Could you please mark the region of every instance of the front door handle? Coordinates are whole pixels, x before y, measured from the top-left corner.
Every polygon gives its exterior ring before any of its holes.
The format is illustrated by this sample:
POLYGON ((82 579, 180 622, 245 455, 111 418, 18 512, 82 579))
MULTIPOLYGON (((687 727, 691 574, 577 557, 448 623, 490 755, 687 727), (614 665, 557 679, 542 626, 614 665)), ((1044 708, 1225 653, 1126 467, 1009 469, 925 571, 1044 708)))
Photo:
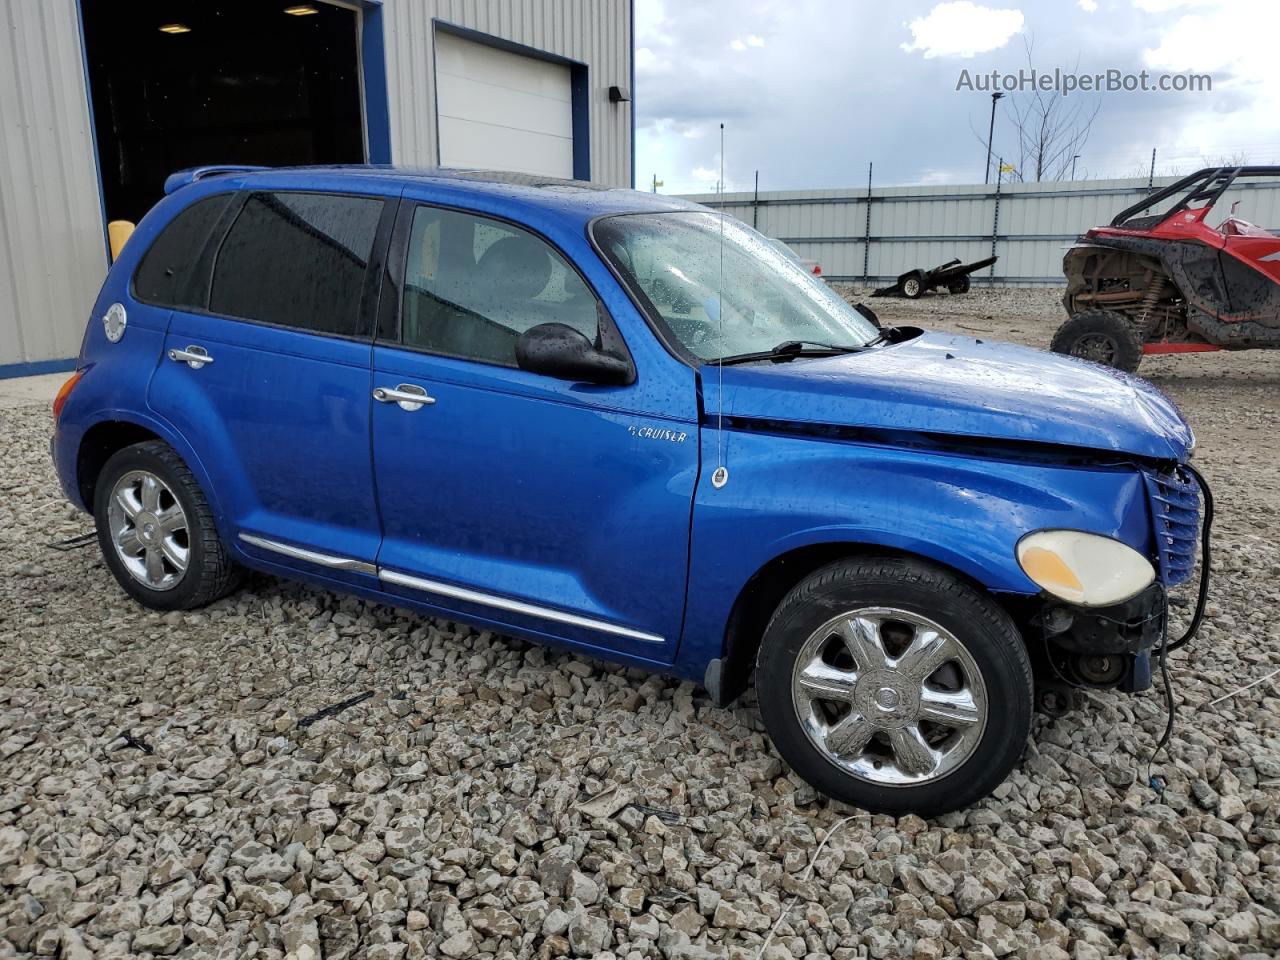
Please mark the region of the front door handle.
POLYGON ((184 349, 169 349, 168 354, 169 359, 178 362, 186 362, 191 369, 198 370, 207 364, 212 363, 214 358, 202 347, 197 345, 189 345, 184 349))
POLYGON ((425 405, 433 404, 437 401, 428 395, 425 389, 417 385, 401 383, 394 387, 376 387, 373 391, 373 399, 383 403, 395 403, 403 410, 410 412, 417 411, 425 405))

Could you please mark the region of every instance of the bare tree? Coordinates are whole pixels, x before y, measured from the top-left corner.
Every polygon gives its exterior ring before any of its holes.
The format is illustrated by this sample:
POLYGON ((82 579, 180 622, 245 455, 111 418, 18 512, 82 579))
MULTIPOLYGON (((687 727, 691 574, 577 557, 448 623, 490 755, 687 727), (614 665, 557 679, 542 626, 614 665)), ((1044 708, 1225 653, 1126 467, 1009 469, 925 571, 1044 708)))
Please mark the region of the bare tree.
MULTIPOLYGON (((1013 177, 1025 181, 1058 181, 1068 178, 1073 157, 1082 153, 1102 103, 1098 98, 1081 97, 1067 98, 1056 92, 1037 90, 1012 95, 1010 111, 1017 135, 1018 161, 1013 177)), ((1026 37, 1024 43, 1028 69, 1034 69, 1034 38, 1026 37)))
MULTIPOLYGON (((1004 152, 997 146, 992 153, 1014 163, 1015 169, 1009 178, 1021 181, 1057 181, 1067 179, 1071 174, 1073 158, 1082 154, 1101 106, 1100 98, 1081 95, 1063 97, 1058 91, 1035 90, 1010 94, 1006 116, 1015 133, 1014 149, 1004 152)), ((1027 69, 1036 70, 1033 54, 1034 37, 1024 37, 1027 69)), ((987 143, 985 135, 974 130, 985 150, 987 143)))

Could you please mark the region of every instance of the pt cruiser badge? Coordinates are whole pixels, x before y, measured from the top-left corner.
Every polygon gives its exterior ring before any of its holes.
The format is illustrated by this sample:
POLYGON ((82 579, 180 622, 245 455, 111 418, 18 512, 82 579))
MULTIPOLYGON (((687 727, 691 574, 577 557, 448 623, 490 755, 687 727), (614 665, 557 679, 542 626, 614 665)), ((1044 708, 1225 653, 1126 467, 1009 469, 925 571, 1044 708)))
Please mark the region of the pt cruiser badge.
POLYGON ((675 443, 684 443, 688 436, 686 432, 657 427, 638 427, 634 425, 628 425, 628 431, 631 435, 642 439, 663 440, 675 443))

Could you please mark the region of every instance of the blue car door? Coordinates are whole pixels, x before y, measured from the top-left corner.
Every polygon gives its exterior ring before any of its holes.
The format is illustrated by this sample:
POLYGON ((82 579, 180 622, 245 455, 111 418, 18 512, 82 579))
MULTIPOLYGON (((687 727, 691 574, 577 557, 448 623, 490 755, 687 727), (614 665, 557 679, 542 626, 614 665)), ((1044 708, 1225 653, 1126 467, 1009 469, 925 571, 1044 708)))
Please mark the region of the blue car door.
POLYGON ((379 242, 384 251, 398 200, 375 196, 266 189, 238 194, 221 233, 215 232, 202 256, 208 263, 198 290, 173 312, 161 361, 149 387, 149 405, 172 424, 189 443, 210 481, 210 497, 238 548, 259 559, 347 579, 372 578, 380 536, 369 455, 370 355, 380 273, 379 242))
POLYGON ((597 260, 595 286, 548 240, 504 220, 404 200, 390 257, 394 286, 383 291, 379 338, 374 350, 373 458, 384 537, 377 567, 386 590, 533 637, 560 639, 656 662, 671 662, 683 623, 691 502, 699 466, 694 373, 663 353, 650 336, 635 335, 643 321, 597 260), (517 369, 515 339, 530 326, 550 322, 569 324, 595 340, 600 326, 623 314, 632 326, 629 347, 641 379, 629 386, 596 386, 559 380, 517 369), (596 291, 610 283, 606 307, 596 291))

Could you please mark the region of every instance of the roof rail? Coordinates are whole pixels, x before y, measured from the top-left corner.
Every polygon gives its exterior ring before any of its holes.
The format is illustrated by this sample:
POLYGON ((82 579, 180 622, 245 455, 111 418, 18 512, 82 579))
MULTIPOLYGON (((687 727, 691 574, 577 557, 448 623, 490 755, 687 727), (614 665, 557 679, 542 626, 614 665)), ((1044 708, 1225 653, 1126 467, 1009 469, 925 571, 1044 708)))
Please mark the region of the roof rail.
POLYGON ((244 165, 205 165, 181 170, 172 174, 164 182, 164 194, 168 195, 183 187, 209 176, 256 172, 270 169, 264 166, 244 165))

